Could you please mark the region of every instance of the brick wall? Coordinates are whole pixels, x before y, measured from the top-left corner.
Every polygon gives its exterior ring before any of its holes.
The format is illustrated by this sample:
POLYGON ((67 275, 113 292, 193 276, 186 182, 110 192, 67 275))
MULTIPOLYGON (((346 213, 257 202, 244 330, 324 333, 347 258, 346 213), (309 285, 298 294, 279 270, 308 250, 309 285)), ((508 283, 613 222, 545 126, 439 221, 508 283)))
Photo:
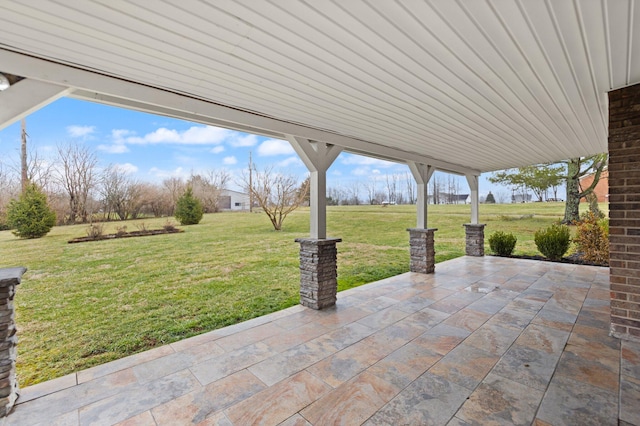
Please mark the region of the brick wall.
POLYGON ((640 341, 640 84, 609 92, 609 190, 610 230, 610 278, 611 300, 611 333, 616 336, 640 341))
MULTIPOLYGON (((601 174, 599 180, 594 189, 594 192, 597 197, 597 201, 601 203, 604 202, 608 202, 609 189, 608 186, 608 171, 604 170, 601 174)), ((588 187, 592 184, 594 177, 593 173, 580 179, 580 186, 581 190, 588 187)), ((585 203, 589 202, 585 198, 581 198, 581 202, 585 203)))

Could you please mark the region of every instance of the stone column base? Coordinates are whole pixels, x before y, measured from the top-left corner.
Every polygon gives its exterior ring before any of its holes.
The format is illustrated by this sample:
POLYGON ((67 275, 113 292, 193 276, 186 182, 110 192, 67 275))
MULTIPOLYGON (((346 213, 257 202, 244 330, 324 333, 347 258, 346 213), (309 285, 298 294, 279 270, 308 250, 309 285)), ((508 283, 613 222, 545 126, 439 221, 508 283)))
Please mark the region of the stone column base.
POLYGON ((17 351, 16 349, 17 341, 15 321, 15 312, 13 300, 16 290, 16 286, 20 284, 21 278, 26 269, 22 267, 0 269, 0 417, 4 417, 8 415, 12 409, 18 397, 18 384, 16 378, 16 359, 17 351))
POLYGON ((464 224, 466 235, 466 255, 469 256, 481 257, 484 256, 484 229, 487 224, 464 224))
POLYGON ((437 229, 433 228, 408 228, 410 236, 410 271, 413 272, 427 274, 435 272, 435 259, 434 238, 434 234, 437 229))
POLYGON ((338 238, 316 239, 304 238, 294 240, 300 244, 300 271, 301 275, 300 288, 300 303, 304 306, 314 309, 323 309, 335 305, 337 298, 337 249, 336 244, 343 240, 338 238))

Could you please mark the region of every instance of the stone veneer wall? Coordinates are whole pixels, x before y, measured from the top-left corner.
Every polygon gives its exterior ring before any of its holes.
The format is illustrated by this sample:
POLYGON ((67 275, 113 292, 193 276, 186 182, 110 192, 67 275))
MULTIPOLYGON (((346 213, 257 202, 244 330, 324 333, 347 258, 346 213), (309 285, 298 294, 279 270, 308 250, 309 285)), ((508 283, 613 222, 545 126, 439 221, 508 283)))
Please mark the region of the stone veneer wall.
POLYGON ((407 229, 410 235, 410 272, 427 274, 435 272, 435 259, 434 234, 437 229, 433 228, 411 228, 407 229))
POLYGON ((14 302, 13 301, 16 290, 16 286, 20 284, 21 278, 26 269, 21 267, 15 268, 0 269, 0 417, 7 416, 13 407, 18 396, 18 384, 16 378, 16 359, 17 351, 16 347, 17 343, 14 302))
POLYGON ((466 247, 465 251, 467 256, 473 256, 480 257, 484 256, 484 232, 485 224, 464 224, 465 228, 466 242, 466 247))
POLYGON ((610 279, 611 301, 611 334, 617 337, 640 341, 640 84, 609 92, 609 202, 610 230, 610 279))
POLYGON ((296 239, 295 241, 300 243, 300 271, 301 275, 300 290, 300 303, 305 306, 315 309, 322 309, 335 305, 337 298, 337 250, 336 243, 343 241, 337 238, 317 239, 310 239, 296 239))

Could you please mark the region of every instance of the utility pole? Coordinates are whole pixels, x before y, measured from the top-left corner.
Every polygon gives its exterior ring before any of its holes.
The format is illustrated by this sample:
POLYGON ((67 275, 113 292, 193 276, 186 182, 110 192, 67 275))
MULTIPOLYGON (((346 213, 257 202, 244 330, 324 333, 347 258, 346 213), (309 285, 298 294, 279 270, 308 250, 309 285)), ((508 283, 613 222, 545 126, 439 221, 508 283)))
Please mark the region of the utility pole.
POLYGON ((249 155, 249 194, 250 204, 249 208, 250 212, 253 212, 253 196, 252 175, 253 168, 252 161, 252 153, 250 150, 249 155))
POLYGON ((27 141, 26 124, 26 120, 23 118, 21 121, 21 187, 23 195, 26 191, 28 182, 27 165, 27 141))

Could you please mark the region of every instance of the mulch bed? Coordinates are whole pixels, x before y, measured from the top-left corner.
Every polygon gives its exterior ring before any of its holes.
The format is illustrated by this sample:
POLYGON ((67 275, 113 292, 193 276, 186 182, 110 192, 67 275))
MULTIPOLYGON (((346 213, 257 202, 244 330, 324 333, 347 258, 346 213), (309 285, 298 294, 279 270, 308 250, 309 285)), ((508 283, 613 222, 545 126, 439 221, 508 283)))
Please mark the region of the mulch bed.
POLYGON ((88 236, 75 238, 68 241, 69 244, 93 241, 110 240, 108 239, 125 238, 138 237, 155 235, 159 235, 179 233, 184 232, 184 230, 175 228, 167 230, 165 229, 145 230, 128 232, 124 232, 113 234, 109 234, 103 235, 96 237, 92 237, 88 236))
MULTIPOLYGON (((547 258, 540 255, 530 256, 524 255, 516 256, 518 255, 504 256, 504 257, 535 260, 551 262, 572 264, 581 265, 592 266, 609 267, 608 263, 604 264, 600 264, 586 261, 582 259, 582 255, 580 253, 576 253, 569 256, 565 257, 559 260, 552 260, 547 258)), ((492 256, 501 257, 499 256, 489 254, 492 256)))

